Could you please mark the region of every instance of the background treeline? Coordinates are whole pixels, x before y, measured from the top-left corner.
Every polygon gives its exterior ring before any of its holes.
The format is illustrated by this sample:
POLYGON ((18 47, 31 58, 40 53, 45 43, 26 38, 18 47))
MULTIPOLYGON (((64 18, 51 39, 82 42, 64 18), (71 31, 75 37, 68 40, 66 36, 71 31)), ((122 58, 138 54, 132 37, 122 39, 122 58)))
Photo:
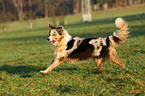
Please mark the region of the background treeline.
MULTIPOLYGON (((0 23, 11 21, 22 20, 34 19, 39 18, 44 18, 58 16, 62 16, 72 14, 76 14, 81 12, 81 0, 0 0, 0 23)), ((118 8, 130 5, 144 3, 145 1, 145 0, 91 0, 92 6, 92 10, 95 11, 101 10, 105 10, 109 8, 118 8)))

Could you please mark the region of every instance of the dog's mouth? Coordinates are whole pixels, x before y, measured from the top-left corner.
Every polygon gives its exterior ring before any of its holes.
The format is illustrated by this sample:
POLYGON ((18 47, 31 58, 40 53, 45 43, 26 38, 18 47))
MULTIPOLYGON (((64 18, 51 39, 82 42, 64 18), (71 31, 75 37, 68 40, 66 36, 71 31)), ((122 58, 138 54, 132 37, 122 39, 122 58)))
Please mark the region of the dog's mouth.
POLYGON ((50 44, 53 45, 55 44, 55 41, 53 39, 50 44))
POLYGON ((50 44, 52 45, 56 44, 54 43, 60 41, 60 38, 58 38, 53 40, 52 40, 50 44))

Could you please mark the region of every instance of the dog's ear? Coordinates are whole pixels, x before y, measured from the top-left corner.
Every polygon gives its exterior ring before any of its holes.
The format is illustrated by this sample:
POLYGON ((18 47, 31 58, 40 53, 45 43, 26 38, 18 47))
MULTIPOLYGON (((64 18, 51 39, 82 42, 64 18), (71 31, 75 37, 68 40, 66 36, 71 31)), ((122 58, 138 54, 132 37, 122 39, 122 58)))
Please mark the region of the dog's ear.
POLYGON ((50 30, 55 29, 55 27, 49 24, 49 26, 50 30))
POLYGON ((63 28, 62 27, 57 27, 56 29, 60 36, 61 34, 62 36, 63 28))

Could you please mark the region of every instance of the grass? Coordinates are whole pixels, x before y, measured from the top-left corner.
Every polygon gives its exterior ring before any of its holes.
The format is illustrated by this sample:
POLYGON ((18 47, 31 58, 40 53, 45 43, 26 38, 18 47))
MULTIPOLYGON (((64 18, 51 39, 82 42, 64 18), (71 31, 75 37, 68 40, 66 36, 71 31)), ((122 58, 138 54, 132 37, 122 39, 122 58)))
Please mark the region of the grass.
MULTIPOLYGON (((53 71, 46 75, 40 75, 39 71, 48 67, 50 63, 55 57, 53 54, 53 47, 47 42, 48 30, 46 26, 37 27, 34 29, 29 29, 25 26, 19 25, 20 29, 4 32, 0 32, 0 95, 24 95, 29 96, 36 95, 69 96, 98 95, 111 96, 115 95, 124 96, 128 95, 129 96, 145 96, 145 45, 144 41, 145 37, 145 13, 143 10, 145 9, 144 5, 140 6, 136 6, 134 12, 132 7, 125 9, 104 11, 98 12, 93 12, 93 22, 89 23, 80 23, 81 15, 66 16, 68 18, 72 18, 68 20, 69 24, 64 26, 68 31, 71 35, 75 36, 84 37, 96 37, 100 36, 103 37, 113 34, 111 33, 116 30, 114 23, 115 18, 119 16, 125 18, 129 25, 130 31, 130 36, 125 44, 120 45, 116 48, 119 56, 126 65, 126 69, 122 69, 117 65, 108 61, 104 65, 103 72, 99 73, 97 70, 93 60, 81 62, 77 62, 74 64, 68 64, 66 63, 54 69, 53 71)), ((39 22, 45 22, 42 18, 39 22)), ((15 23, 19 24, 21 22, 13 22, 15 23)), ((37 20, 34 22, 38 22, 37 20)))

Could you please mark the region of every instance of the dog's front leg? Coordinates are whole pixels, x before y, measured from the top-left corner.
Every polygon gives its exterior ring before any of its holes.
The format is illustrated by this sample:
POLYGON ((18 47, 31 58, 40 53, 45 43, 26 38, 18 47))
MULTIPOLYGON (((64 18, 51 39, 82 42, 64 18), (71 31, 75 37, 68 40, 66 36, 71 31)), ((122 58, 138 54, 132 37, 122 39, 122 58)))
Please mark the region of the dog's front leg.
POLYGON ((40 73, 45 74, 52 70, 54 68, 61 64, 63 61, 57 58, 56 58, 53 63, 53 60, 52 63, 46 70, 42 71, 40 71, 40 73))

